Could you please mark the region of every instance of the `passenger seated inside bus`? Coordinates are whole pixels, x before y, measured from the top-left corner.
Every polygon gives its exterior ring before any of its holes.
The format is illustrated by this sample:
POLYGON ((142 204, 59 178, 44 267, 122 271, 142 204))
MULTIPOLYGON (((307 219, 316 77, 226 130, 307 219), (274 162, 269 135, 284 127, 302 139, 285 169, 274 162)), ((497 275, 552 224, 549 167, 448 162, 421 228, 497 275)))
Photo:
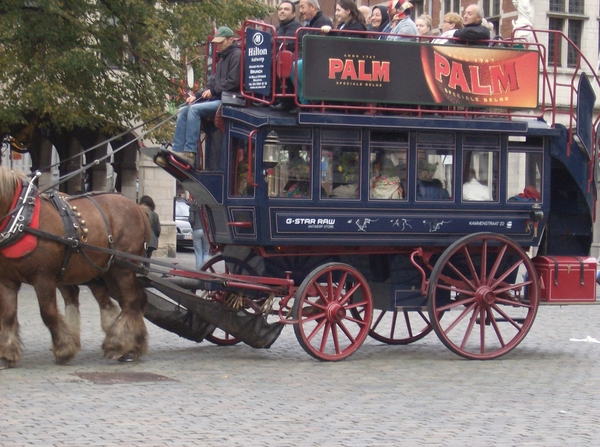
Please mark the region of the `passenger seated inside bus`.
POLYGON ((297 197, 306 198, 310 197, 310 164, 301 157, 294 157, 289 162, 289 178, 283 189, 288 197, 297 197))
POLYGON ((541 194, 533 185, 529 185, 524 188, 523 192, 519 194, 509 198, 508 197, 508 201, 535 202, 541 201, 541 194))
POLYGON ((333 151, 332 166, 332 189, 329 197, 338 198, 358 198, 359 194, 360 162, 359 152, 361 148, 348 147, 343 148, 337 148, 333 151))
POLYGON ((431 163, 423 159, 418 161, 417 199, 428 200, 446 200, 450 198, 448 191, 444 187, 440 179, 434 177, 439 165, 438 163, 431 163))
POLYGON ((488 186, 484 185, 477 180, 475 169, 471 168, 468 174, 468 181, 463 184, 462 189, 462 197, 464 201, 491 201, 492 199, 491 192, 488 186))
POLYGON ((401 166, 400 158, 401 154, 395 151, 390 151, 383 149, 376 149, 371 154, 371 179, 370 198, 375 199, 404 199, 404 193, 403 183, 401 178, 405 177, 400 173, 405 172, 405 166, 401 166))

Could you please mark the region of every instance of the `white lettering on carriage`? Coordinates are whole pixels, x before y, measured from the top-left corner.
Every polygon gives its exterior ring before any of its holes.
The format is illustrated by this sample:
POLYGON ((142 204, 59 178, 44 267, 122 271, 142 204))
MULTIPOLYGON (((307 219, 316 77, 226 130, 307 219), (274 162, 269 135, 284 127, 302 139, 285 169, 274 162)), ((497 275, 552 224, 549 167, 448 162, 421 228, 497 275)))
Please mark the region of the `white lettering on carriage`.
POLYGON ((285 223, 287 225, 307 225, 311 228, 332 228, 335 224, 336 218, 321 218, 317 219, 313 218, 286 218, 285 223))

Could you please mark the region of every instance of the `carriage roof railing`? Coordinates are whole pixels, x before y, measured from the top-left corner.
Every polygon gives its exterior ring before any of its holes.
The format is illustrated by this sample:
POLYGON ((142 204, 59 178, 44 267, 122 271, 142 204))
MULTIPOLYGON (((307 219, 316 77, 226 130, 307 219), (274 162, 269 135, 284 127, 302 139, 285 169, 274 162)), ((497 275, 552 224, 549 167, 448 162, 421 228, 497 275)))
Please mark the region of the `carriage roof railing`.
MULTIPOLYGON (((526 42, 513 36, 516 29, 508 40, 490 40, 489 44, 512 48, 525 48, 537 51, 541 76, 538 108, 534 110, 505 109, 498 107, 487 109, 459 106, 447 106, 437 107, 414 105, 363 103, 338 104, 325 101, 314 101, 309 105, 296 103, 300 110, 322 112, 331 112, 379 114, 379 113, 407 115, 417 117, 435 116, 461 118, 485 117, 508 119, 535 119, 546 122, 550 127, 556 127, 559 115, 568 115, 568 128, 575 129, 577 118, 575 109, 578 91, 578 80, 582 72, 592 78, 596 89, 600 86, 600 79, 590 63, 577 46, 562 31, 546 30, 531 29, 535 42, 526 42), (568 67, 569 81, 563 82, 559 79, 564 76, 556 59, 558 51, 554 55, 554 61, 550 66, 546 46, 538 36, 546 33, 557 49, 564 42, 576 55, 577 65, 568 67), (557 101, 561 94, 570 99, 566 107, 562 107, 557 101)), ((277 36, 275 27, 260 21, 249 20, 244 23, 242 31, 242 49, 245 49, 245 36, 249 27, 273 34, 271 52, 275 55, 271 72, 271 95, 259 95, 245 89, 242 63, 242 95, 255 103, 270 104, 282 98, 298 98, 296 84, 293 91, 284 90, 279 92, 275 88, 277 75, 297 76, 297 69, 295 63, 290 74, 290 67, 285 67, 286 61, 282 61, 280 57, 288 42, 294 42, 293 61, 300 57, 297 41, 299 36, 308 31, 315 32, 313 28, 300 27, 296 32, 296 37, 285 37, 277 36)), ((344 37, 350 34, 365 35, 369 38, 382 35, 391 35, 387 33, 344 31, 344 37)), ((440 36, 419 37, 422 44, 425 38, 430 41, 440 36)), ((328 35, 334 36, 340 31, 332 29, 328 35)), ((599 117, 594 122, 594 140, 599 117)), ((572 130, 569 136, 569 143, 573 141, 572 130)))
MULTIPOLYGON (((578 117, 575 109, 579 92, 578 80, 583 72, 589 77, 593 78, 595 90, 600 89, 600 79, 590 62, 572 40, 561 31, 553 30, 540 30, 529 27, 523 27, 512 31, 512 41, 516 42, 520 41, 514 37, 516 31, 530 30, 536 45, 540 50, 540 56, 542 63, 543 92, 548 95, 548 100, 543 96, 540 106, 543 116, 549 115, 549 124, 554 128, 560 115, 567 115, 569 132, 568 151, 570 149, 573 139, 578 117), (569 49, 575 51, 576 63, 568 66, 566 70, 562 67, 558 58, 561 52, 555 51, 550 62, 547 52, 547 48, 540 43, 540 35, 547 35, 548 41, 553 43, 554 48, 561 48, 562 43, 566 43, 569 49), (562 90, 569 98, 568 107, 563 108, 556 104, 562 90), (568 76, 568 82, 561 82, 560 79, 568 76)), ((596 141, 596 133, 600 117, 600 113, 594 120, 592 131, 593 135, 592 141, 596 141)))

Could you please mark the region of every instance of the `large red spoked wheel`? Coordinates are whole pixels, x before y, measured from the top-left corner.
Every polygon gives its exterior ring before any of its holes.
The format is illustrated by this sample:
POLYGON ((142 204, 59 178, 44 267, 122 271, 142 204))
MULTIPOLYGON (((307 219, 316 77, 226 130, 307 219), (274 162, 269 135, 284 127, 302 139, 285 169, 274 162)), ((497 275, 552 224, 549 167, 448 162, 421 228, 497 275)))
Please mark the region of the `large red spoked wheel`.
POLYGON ((429 321, 428 315, 423 310, 405 311, 390 311, 380 310, 375 312, 372 325, 369 334, 372 338, 387 344, 396 345, 404 345, 412 343, 421 339, 431 332, 433 329, 429 321))
POLYGON ((307 353, 320 360, 329 361, 339 361, 353 354, 363 343, 369 332, 372 316, 372 297, 366 280, 357 270, 347 264, 337 263, 328 263, 313 270, 304 280, 297 291, 293 307, 293 318, 299 321, 294 326, 296 336, 300 344, 307 353))
MULTIPOLYGON (((225 259, 221 254, 206 261, 201 268, 201 271, 207 271, 213 273, 221 273, 245 275, 257 276, 256 271, 252 268, 243 264, 235 258, 229 258, 225 259)), ((241 340, 218 328, 216 328, 212 333, 206 336, 206 340, 214 344, 221 346, 231 346, 240 343, 241 340)), ((219 294, 223 294, 225 292, 220 291, 218 292, 211 292, 210 298, 217 300, 217 301, 222 300, 219 294)))
POLYGON ((492 233, 477 233, 458 240, 445 251, 436 263, 430 277, 428 308, 431 323, 440 340, 453 352, 468 359, 493 359, 508 353, 522 341, 530 329, 535 318, 539 302, 539 280, 532 262, 523 249, 508 237, 492 233), (445 314, 442 322, 441 314, 445 314))

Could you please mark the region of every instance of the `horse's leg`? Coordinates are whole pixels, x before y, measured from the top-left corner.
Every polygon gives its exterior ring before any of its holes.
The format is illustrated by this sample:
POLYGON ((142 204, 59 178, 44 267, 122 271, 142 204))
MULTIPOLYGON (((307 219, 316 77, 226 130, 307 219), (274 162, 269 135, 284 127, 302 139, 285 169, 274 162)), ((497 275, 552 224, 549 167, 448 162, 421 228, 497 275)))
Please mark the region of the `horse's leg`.
POLYGON ((17 318, 17 300, 20 284, 10 281, 4 280, 0 282, 0 370, 4 365, 7 367, 15 367, 21 357, 22 351, 22 342, 20 336, 18 319, 17 318))
POLYGON ((144 313, 147 301, 146 296, 133 271, 114 265, 103 278, 111 292, 121 305, 122 311, 110 328, 102 345, 105 357, 113 359, 120 359, 128 361, 134 360, 146 353, 148 342, 147 330, 144 321, 144 313))
POLYGON ((69 363, 80 349, 80 344, 79 337, 73 333, 58 310, 56 295, 56 285, 53 279, 38 277, 33 285, 37 295, 41 316, 44 323, 48 328, 51 334, 52 342, 52 350, 55 356, 56 363, 63 365, 69 363))
POLYGON ((104 283, 100 281, 96 281, 87 285, 90 289, 100 308, 101 324, 102 329, 106 334, 110 327, 114 322, 122 310, 118 307, 110 297, 108 289, 104 283))
POLYGON ((77 339, 77 342, 80 346, 80 335, 81 329, 79 305, 79 294, 80 290, 78 285, 60 285, 58 288, 63 298, 65 305, 65 311, 64 313, 66 322, 69 327, 77 339))

